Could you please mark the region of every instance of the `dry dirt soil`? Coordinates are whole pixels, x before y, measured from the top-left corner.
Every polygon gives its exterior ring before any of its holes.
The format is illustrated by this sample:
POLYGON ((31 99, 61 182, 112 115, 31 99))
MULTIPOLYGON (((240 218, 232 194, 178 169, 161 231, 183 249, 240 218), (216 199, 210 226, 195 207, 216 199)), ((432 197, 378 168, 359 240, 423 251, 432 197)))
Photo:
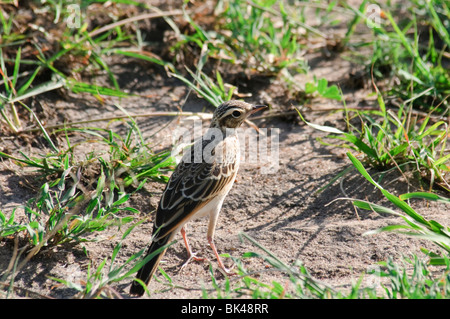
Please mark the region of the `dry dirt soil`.
MULTIPOLYGON (((390 256, 398 261, 413 253, 420 254, 420 247, 435 248, 430 243, 394 234, 362 235, 367 231, 391 224, 403 223, 398 217, 357 210, 346 200, 332 201, 343 197, 363 199, 388 205, 379 192, 354 170, 321 192, 316 192, 340 172, 351 164, 343 149, 321 144, 317 139, 327 135, 304 124, 292 111, 292 106, 302 107, 289 98, 280 80, 236 77, 234 82, 242 93, 253 93, 246 101, 259 104, 265 103, 271 106, 270 112, 284 112, 289 115, 263 118, 253 121, 261 128, 279 128, 279 167, 273 174, 262 174, 261 168, 274 162, 242 165, 235 184, 225 201, 216 230, 215 241, 219 252, 238 257, 249 251, 262 252, 259 248, 238 235, 244 231, 288 265, 300 260, 314 277, 338 289, 347 290, 362 274, 390 256)), ((199 111, 212 112, 213 108, 192 93, 180 82, 166 76, 164 70, 142 63, 126 59, 111 58, 109 62, 122 88, 140 96, 124 99, 106 98, 103 104, 89 95, 75 95, 67 91, 52 92, 39 97, 42 121, 48 125, 124 114, 113 105, 118 103, 133 115, 159 111, 176 111, 180 106, 185 111, 199 111)), ((74 296, 75 290, 56 284, 50 277, 74 280, 82 279, 90 262, 96 267, 104 258, 109 257, 126 227, 109 229, 86 237, 90 242, 63 245, 43 250, 30 260, 14 281, 16 296, 66 298, 74 296)), ((225 282, 206 239, 207 220, 198 220, 187 225, 187 232, 193 249, 206 258, 205 262, 192 262, 180 272, 180 267, 188 257, 180 234, 176 237, 179 241, 169 248, 161 265, 177 287, 171 289, 159 271, 149 287, 151 298, 201 298, 203 288, 212 289, 212 282, 209 267, 211 262, 218 283, 225 282)), ((342 85, 348 107, 364 107, 377 105, 368 97, 371 90, 368 85, 354 85, 354 75, 361 71, 361 67, 341 58, 338 54, 329 55, 321 50, 306 54, 311 69, 308 75, 298 75, 297 80, 304 83, 314 76, 327 78, 329 82, 342 85)), ((21 170, 7 159, 0 162, 0 209, 9 216, 12 210, 37 194, 35 174, 27 170, 21 170)), ((146 139, 152 142, 155 151, 170 147, 172 131, 181 125, 189 127, 191 122, 169 117, 137 117, 137 122, 146 139)), ((316 99, 301 109, 309 122, 345 128, 342 111, 332 112, 326 110, 342 106, 338 102, 316 99)), ((2 132, 0 136, 0 149, 16 155, 21 150, 28 154, 39 154, 47 151, 42 138, 37 135, 12 137, 2 132)), ((143 218, 154 211, 164 186, 160 183, 150 181, 132 198, 131 205, 139 210, 143 218)), ((151 235, 152 225, 151 219, 134 229, 125 241, 116 262, 123 262, 146 245, 151 235)), ((257 257, 241 259, 246 267, 261 281, 269 284, 274 280, 284 284, 289 282, 285 274, 271 271, 267 263, 257 257)), ((448 209, 442 204, 413 201, 412 206, 427 219, 434 219, 445 225, 450 224, 448 209)), ((413 178, 407 183, 402 175, 393 172, 382 179, 381 184, 394 194, 417 190, 419 185, 413 178)), ((13 255, 13 241, 5 239, 0 242, 0 270, 6 269, 13 255)), ((90 125, 101 127, 109 126, 119 132, 125 130, 123 123, 98 122, 90 125)), ((127 299, 130 281, 112 287, 127 299)), ((92 150, 90 144, 81 144, 75 149, 80 158, 92 150)), ((231 267, 234 262, 226 257, 225 264, 231 267)), ((63 143, 65 136, 57 136, 58 142, 63 143)), ((362 284, 373 282, 369 277, 362 284)), ((16 214, 24 213, 19 208, 16 214)))

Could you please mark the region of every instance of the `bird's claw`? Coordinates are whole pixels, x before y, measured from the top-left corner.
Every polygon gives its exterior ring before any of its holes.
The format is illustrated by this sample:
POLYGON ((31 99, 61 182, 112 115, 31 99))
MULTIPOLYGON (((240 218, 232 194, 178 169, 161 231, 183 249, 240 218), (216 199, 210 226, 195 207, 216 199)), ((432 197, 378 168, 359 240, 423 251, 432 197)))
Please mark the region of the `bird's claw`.
POLYGON ((237 272, 236 272, 231 269, 235 266, 234 265, 230 268, 227 268, 222 265, 218 268, 221 273, 225 276, 233 276, 237 275, 237 272))
POLYGON ((206 259, 199 257, 197 257, 197 253, 195 253, 191 252, 187 260, 181 267, 180 271, 181 271, 189 264, 191 260, 199 261, 203 261, 206 259))

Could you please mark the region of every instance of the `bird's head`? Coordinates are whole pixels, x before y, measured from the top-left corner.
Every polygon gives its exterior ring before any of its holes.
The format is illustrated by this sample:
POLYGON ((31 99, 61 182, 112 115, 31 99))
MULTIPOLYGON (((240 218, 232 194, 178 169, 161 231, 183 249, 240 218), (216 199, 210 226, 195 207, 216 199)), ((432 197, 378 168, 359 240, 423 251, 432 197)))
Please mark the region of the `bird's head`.
POLYGON ((267 107, 263 105, 258 105, 254 106, 248 103, 242 101, 234 100, 230 100, 219 105, 215 111, 212 118, 211 127, 215 127, 219 128, 223 130, 227 128, 238 128, 244 121, 248 116, 254 113, 267 107))

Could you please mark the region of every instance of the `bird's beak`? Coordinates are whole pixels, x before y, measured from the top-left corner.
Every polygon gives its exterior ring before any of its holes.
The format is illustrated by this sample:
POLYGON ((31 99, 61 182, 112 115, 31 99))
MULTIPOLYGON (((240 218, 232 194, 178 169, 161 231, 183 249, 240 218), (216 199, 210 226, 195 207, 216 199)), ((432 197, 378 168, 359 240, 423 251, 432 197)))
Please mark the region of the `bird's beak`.
POLYGON ((257 112, 266 108, 268 107, 265 105, 255 105, 254 107, 253 105, 253 109, 247 114, 249 115, 253 114, 257 112))
MULTIPOLYGON (((268 107, 265 105, 256 105, 254 106, 253 106, 252 110, 247 113, 247 117, 254 113, 266 108, 268 107)), ((257 126, 252 122, 246 119, 245 122, 255 129, 258 133, 260 132, 257 126)))

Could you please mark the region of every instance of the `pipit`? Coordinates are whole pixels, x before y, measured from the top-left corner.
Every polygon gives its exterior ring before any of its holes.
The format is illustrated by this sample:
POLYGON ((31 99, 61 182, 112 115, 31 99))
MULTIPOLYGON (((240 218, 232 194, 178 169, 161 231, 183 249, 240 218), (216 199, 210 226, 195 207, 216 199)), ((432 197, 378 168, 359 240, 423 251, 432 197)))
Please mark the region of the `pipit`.
MULTIPOLYGON (((146 256, 158 250, 161 250, 139 270, 136 277, 148 285, 155 272, 162 257, 167 249, 167 245, 178 231, 181 232, 188 254, 188 261, 192 259, 201 260, 192 251, 189 245, 184 227, 187 222, 200 217, 209 216, 209 221, 207 235, 207 240, 215 255, 219 265, 226 273, 231 273, 225 267, 218 253, 213 240, 217 221, 224 200, 234 183, 239 166, 240 158, 240 146, 236 130, 245 120, 248 116, 266 107, 267 106, 254 106, 241 101, 229 101, 220 105, 214 112, 210 127, 204 135, 192 145, 190 149, 184 155, 171 176, 162 195, 157 209, 153 227, 152 242, 146 256)), ((130 291, 131 294, 140 296, 144 294, 144 289, 140 283, 133 281, 130 291)))

